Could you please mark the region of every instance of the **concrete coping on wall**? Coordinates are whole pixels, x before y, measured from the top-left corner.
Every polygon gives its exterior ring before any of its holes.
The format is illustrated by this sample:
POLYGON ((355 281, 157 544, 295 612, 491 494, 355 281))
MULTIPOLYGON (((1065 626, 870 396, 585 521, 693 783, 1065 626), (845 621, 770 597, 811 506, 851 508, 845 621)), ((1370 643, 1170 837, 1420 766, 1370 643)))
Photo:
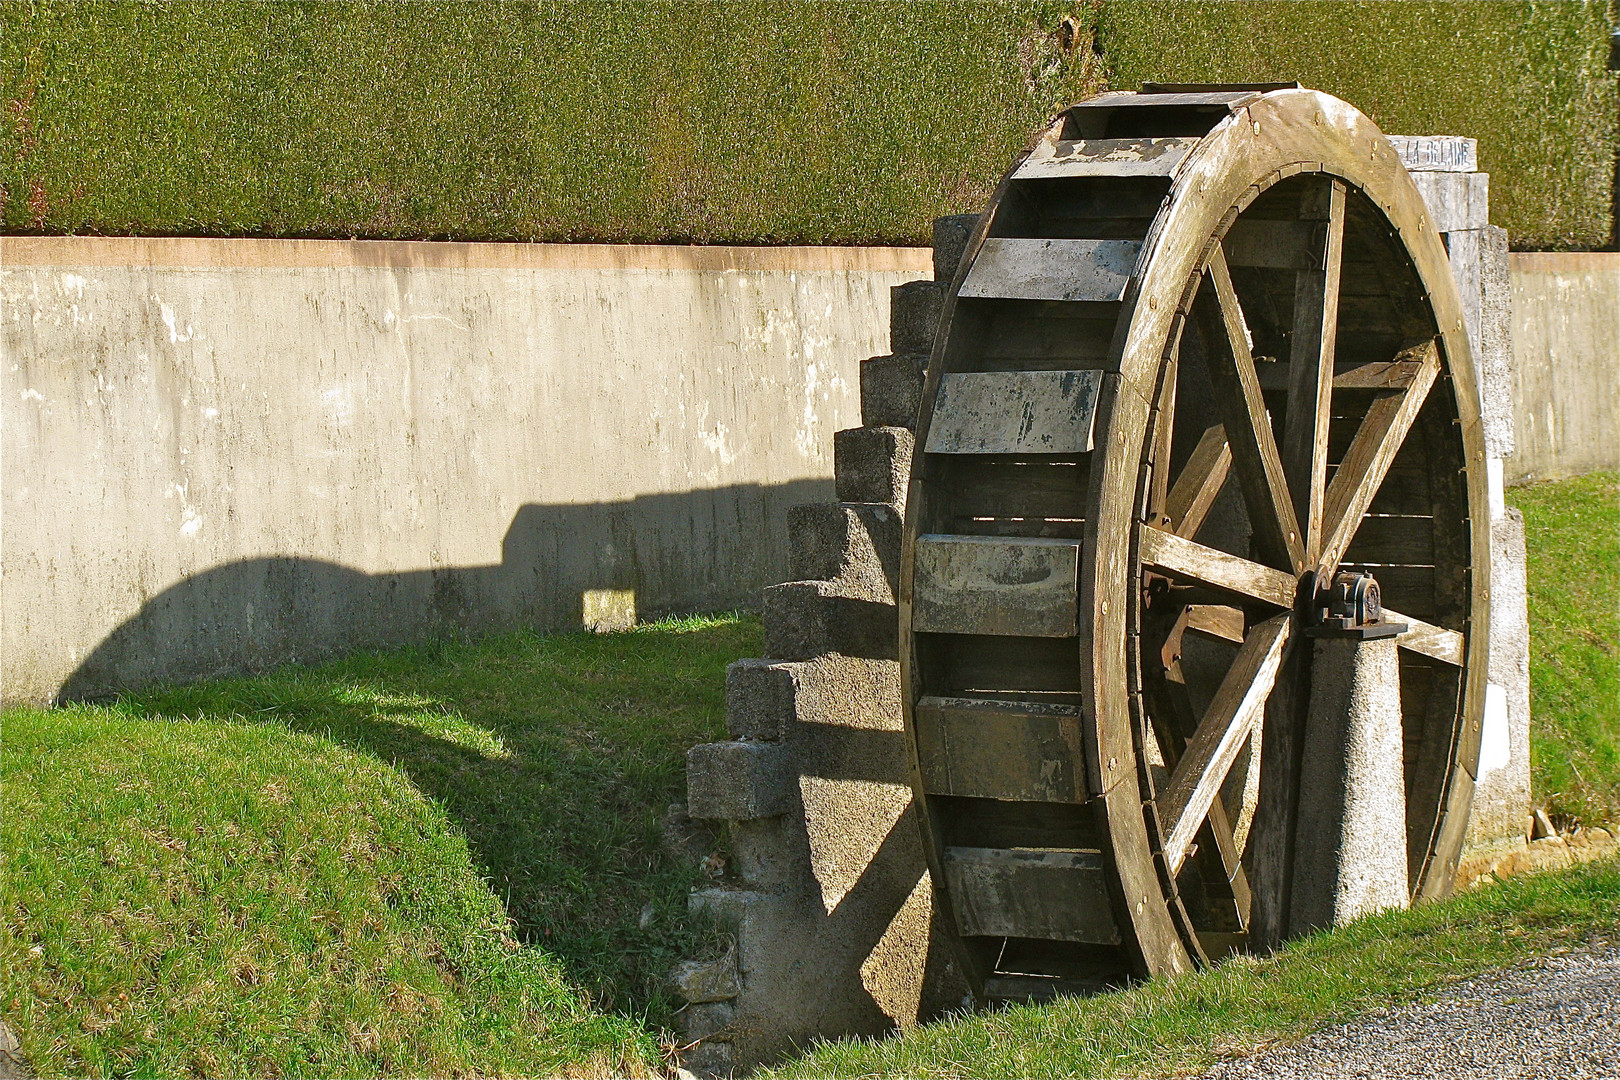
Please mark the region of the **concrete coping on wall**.
POLYGON ((386 267, 450 269, 728 271, 847 272, 851 271, 932 273, 931 247, 710 246, 700 245, 491 243, 309 239, 60 236, 0 236, 0 266, 147 266, 217 268, 386 267))
POLYGON ((1509 252, 1509 267, 1513 272, 1534 273, 1579 273, 1598 272, 1613 273, 1620 272, 1620 252, 1509 252))

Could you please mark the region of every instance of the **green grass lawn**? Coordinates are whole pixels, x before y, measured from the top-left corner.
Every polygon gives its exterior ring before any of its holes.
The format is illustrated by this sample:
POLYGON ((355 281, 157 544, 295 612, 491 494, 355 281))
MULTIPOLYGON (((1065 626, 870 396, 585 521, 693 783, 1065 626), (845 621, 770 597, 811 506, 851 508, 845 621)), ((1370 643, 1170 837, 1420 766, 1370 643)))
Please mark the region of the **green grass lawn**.
POLYGON ((146 693, 103 707, 8 711, 3 718, 0 923, 0 1009, 41 1074, 386 1075, 647 1073, 659 1066, 659 1032, 670 1011, 659 981, 702 932, 684 917, 697 860, 673 854, 662 837, 666 808, 684 797, 684 750, 723 732, 724 665, 761 647, 757 619, 724 616, 666 622, 614 635, 517 636, 362 656, 318 667, 146 693))
POLYGON ((1506 497, 1524 514, 1529 560, 1529 607, 1531 634, 1532 746, 1533 790, 1561 821, 1613 825, 1620 821, 1620 474, 1600 473, 1578 478, 1509 489, 1506 497))

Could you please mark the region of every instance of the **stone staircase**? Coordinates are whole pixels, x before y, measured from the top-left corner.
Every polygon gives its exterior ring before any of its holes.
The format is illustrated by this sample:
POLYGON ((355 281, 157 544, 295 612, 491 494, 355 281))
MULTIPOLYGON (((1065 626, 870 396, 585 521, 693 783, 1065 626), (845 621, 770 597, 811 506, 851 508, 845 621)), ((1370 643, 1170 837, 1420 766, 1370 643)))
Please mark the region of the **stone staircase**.
POLYGON ((791 581, 765 589, 763 611, 766 658, 737 661, 727 673, 727 741, 694 747, 688 755, 688 814, 722 823, 729 856, 724 875, 713 887, 693 894, 692 906, 717 920, 734 942, 724 957, 682 964, 673 981, 683 998, 684 1068, 711 1075, 749 1068, 820 1036, 883 1034, 960 1005, 965 989, 954 977, 942 942, 932 941, 931 892, 910 805, 901 713, 895 601, 905 494, 923 377, 944 294, 975 219, 956 216, 935 224, 935 278, 894 287, 891 300, 891 354, 863 362, 860 377, 863 426, 835 434, 836 502, 798 506, 789 520, 791 581))

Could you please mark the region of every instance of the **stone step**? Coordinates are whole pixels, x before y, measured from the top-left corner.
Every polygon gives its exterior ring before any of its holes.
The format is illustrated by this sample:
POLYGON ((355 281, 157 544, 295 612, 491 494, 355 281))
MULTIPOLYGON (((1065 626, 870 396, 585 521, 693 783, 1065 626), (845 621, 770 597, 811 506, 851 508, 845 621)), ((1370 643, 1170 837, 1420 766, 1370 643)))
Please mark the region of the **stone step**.
POLYGON ((834 436, 834 460, 836 493, 839 502, 862 503, 887 503, 903 510, 914 442, 913 433, 904 426, 851 428, 836 432, 834 436))
POLYGON ((979 221, 979 215, 955 215, 935 219, 933 226, 933 256, 935 280, 946 285, 953 281, 968 242, 979 221))
POLYGON ((794 804, 796 780, 787 749, 778 743, 735 740, 697 745, 687 752, 688 814, 693 818, 747 821, 786 813, 794 804))
POLYGON ((886 503, 814 503, 795 506, 789 514, 790 574, 795 580, 836 580, 846 586, 845 592, 879 602, 892 603, 897 582, 902 518, 894 507, 886 503))
POLYGON ((772 659, 805 660, 832 653, 857 657, 881 659, 897 659, 898 619, 896 605, 849 594, 836 582, 814 580, 783 583, 764 589, 763 617, 766 655, 772 659))
POLYGON ((873 357, 860 364, 860 392, 862 421, 864 425, 903 427, 914 431, 921 400, 926 370, 926 356, 904 354, 873 357))
POLYGON ((900 729, 901 708, 899 666, 895 660, 829 655, 809 661, 783 661, 760 658, 736 661, 727 668, 726 707, 728 731, 733 738, 776 741, 787 738, 796 724, 814 725, 809 731, 822 733, 828 725, 867 729, 877 727, 900 729))
POLYGON ((891 287, 891 311, 890 348, 893 353, 925 356, 931 351, 934 338, 940 319, 948 284, 936 281, 918 280, 891 287))

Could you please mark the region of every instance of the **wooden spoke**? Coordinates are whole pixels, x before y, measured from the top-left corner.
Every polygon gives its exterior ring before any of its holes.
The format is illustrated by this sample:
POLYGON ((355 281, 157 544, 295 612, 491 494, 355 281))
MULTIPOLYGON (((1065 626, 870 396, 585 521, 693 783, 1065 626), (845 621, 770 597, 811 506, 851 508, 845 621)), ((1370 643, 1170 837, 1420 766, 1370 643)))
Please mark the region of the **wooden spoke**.
POLYGON ((1139 530, 1139 547, 1141 561, 1177 577, 1281 608, 1292 608, 1298 581, 1293 575, 1272 568, 1184 538, 1149 525, 1142 525, 1139 530))
POLYGON ((1322 521, 1328 459, 1328 445, 1344 223, 1345 186, 1336 179, 1312 188, 1301 216, 1321 220, 1311 251, 1316 267, 1296 271, 1293 327, 1290 355, 1287 412, 1280 454, 1296 518, 1302 531, 1304 560, 1308 565, 1319 559, 1322 543, 1322 521))
POLYGON ((1330 581, 1371 502, 1377 493, 1440 371, 1437 343, 1432 340, 1404 351, 1396 360, 1418 360, 1419 366, 1406 390, 1375 399, 1338 468, 1326 494, 1323 548, 1318 564, 1318 577, 1330 581))
POLYGON ((1186 613, 1187 629, 1240 644, 1244 639, 1244 616, 1241 610, 1233 607, 1212 605, 1192 605, 1186 613))
POLYGON ((1386 608, 1383 614, 1384 620, 1391 623, 1406 623, 1409 629, 1395 638, 1397 644, 1412 651, 1460 667, 1464 664, 1466 637, 1461 633, 1426 623, 1386 608))
POLYGON ((1255 626, 1246 638, 1197 730, 1177 764, 1159 802, 1160 820, 1170 823, 1163 853, 1171 874, 1177 873, 1199 828, 1204 823, 1231 766, 1261 716, 1290 637, 1291 615, 1285 612, 1255 626))
POLYGON ((1170 488, 1169 475, 1173 444, 1175 401, 1180 364, 1178 358, 1173 358, 1167 365, 1159 397, 1159 403, 1153 414, 1152 426, 1153 438, 1153 464, 1151 477, 1152 483, 1148 505, 1152 515, 1166 516, 1170 488))
POLYGON ((1215 425, 1206 429, 1167 497, 1164 515, 1169 518, 1169 528, 1178 535, 1189 538, 1194 537, 1202 525, 1226 480, 1231 465, 1231 453, 1223 425, 1215 425))
POLYGON ((1277 567, 1299 572, 1305 568, 1305 551, 1286 478, 1257 377, 1243 316, 1221 246, 1217 244, 1208 264, 1206 278, 1195 308, 1208 353, 1208 368, 1252 526, 1254 540, 1262 558, 1277 567))

